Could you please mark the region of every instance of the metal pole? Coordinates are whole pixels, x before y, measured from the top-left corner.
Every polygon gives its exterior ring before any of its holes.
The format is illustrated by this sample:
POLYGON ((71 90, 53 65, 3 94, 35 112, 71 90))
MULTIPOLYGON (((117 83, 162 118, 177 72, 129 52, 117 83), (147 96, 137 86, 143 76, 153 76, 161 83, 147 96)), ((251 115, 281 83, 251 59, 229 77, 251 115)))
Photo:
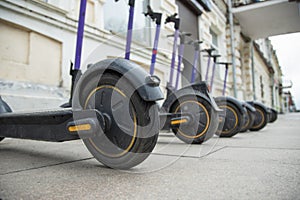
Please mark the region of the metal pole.
POLYGON ((176 29, 175 31, 174 38, 173 46, 172 55, 171 66, 170 71, 169 82, 170 86, 173 86, 173 78, 175 66, 175 62, 177 49, 177 42, 179 35, 179 30, 176 29))
POLYGON ((254 51, 253 42, 251 39, 251 64, 252 76, 252 80, 253 96, 253 100, 256 100, 256 94, 255 79, 255 70, 254 55, 254 51))
POLYGON ((159 24, 157 24, 155 37, 154 44, 152 52, 152 56, 150 70, 150 74, 153 75, 154 73, 156 59, 158 44, 159 40, 160 30, 161 28, 159 24))
POLYGON ((208 55, 209 57, 208 58, 207 69, 206 70, 205 81, 208 81, 208 77, 210 66, 211 57, 212 56, 208 55))
POLYGON ((235 53, 234 35, 233 12, 232 14, 232 1, 230 0, 227 1, 228 5, 229 18, 230 30, 230 36, 231 46, 231 50, 232 56, 231 54, 232 59, 232 63, 233 81, 233 87, 234 97, 237 97, 236 79, 236 70, 235 53))
POLYGON ((75 67, 74 65, 75 70, 79 70, 80 69, 81 61, 82 47, 84 32, 85 17, 86 9, 87 0, 81 0, 80 7, 79 18, 78 22, 77 39, 76 48, 75 63, 75 67))
POLYGON ((212 73, 211 78, 210 89, 211 93, 213 90, 213 86, 215 73, 216 65, 216 61, 217 57, 213 57, 213 62, 212 73))
POLYGON ((129 3, 130 8, 129 11, 129 16, 127 32, 126 46, 125 55, 125 59, 129 60, 130 58, 130 53, 132 38, 133 25, 134 11, 134 1, 129 1, 133 3, 129 3))
POLYGON ((178 63, 177 70, 175 86, 175 90, 179 89, 178 88, 179 83, 179 79, 181 71, 181 65, 183 58, 184 48, 184 44, 180 44, 179 48, 178 63))
POLYGON ((193 65, 191 76, 191 80, 190 83, 194 83, 195 79, 196 69, 197 71, 198 64, 199 50, 195 50, 194 56, 193 65))
POLYGON ((228 72, 228 66, 226 63, 225 70, 224 84, 223 87, 222 96, 224 96, 226 91, 227 76, 228 72))

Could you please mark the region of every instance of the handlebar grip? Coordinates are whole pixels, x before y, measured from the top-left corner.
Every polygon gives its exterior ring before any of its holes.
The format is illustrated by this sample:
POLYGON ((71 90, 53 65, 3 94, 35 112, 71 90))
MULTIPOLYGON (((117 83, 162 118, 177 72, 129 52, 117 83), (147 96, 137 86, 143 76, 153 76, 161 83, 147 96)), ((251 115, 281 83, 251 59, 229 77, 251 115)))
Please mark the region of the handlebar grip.
POLYGON ((165 24, 172 22, 174 23, 174 28, 177 30, 179 30, 180 22, 180 18, 176 18, 177 14, 178 13, 176 13, 172 15, 167 17, 165 21, 165 24))

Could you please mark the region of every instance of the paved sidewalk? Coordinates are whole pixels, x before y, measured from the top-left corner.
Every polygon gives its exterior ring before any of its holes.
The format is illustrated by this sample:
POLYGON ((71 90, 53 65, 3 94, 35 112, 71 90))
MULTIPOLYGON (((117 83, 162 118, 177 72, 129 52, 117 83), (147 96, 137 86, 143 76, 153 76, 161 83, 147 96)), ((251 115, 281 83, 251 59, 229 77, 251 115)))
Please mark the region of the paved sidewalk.
POLYGON ((273 199, 300 199, 300 113, 295 114, 280 115, 278 120, 274 124, 270 124, 260 132, 250 132, 239 134, 232 138, 220 138, 215 137, 202 145, 186 145, 172 135, 164 133, 160 135, 158 143, 153 154, 142 164, 128 171, 118 171, 105 168, 91 156, 81 141, 77 141, 62 143, 52 143, 10 139, 3 140, 0 144, 0 199, 113 199, 273 199))

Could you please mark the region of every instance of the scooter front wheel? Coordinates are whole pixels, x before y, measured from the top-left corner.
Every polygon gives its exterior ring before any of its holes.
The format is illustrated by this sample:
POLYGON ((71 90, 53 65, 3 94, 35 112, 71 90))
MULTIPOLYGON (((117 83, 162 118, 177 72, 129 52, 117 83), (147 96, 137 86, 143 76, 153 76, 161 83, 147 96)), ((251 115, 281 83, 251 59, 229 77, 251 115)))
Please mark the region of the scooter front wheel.
POLYGON ((177 128, 173 128, 172 130, 176 137, 188 144, 200 144, 209 139, 213 136, 214 132, 212 129, 214 129, 212 124, 215 119, 217 114, 215 110, 212 108, 211 104, 202 98, 197 96, 183 96, 176 101, 172 106, 170 110, 171 113, 190 113, 193 117, 190 124, 182 124, 177 128))
MULTIPOLYGON (((0 114, 3 113, 12 112, 12 110, 9 106, 1 97, 0 95, 0 114)), ((0 141, 1 141, 6 138, 3 137, 0 137, 0 141)))
POLYGON ((248 130, 253 131, 258 131, 262 129, 267 125, 268 121, 268 116, 267 111, 260 106, 254 105, 254 106, 256 110, 255 115, 255 120, 253 126, 248 130))
POLYGON ((276 110, 272 109, 271 110, 271 116, 269 122, 270 123, 272 123, 276 121, 278 117, 278 114, 276 110))
POLYGON ((100 162, 109 167, 119 169, 128 169, 137 165, 146 159, 152 151, 156 143, 158 135, 158 106, 153 102, 147 102, 142 99, 127 79, 114 72, 106 72, 102 74, 92 74, 81 77, 87 80, 83 80, 78 84, 79 92, 79 101, 84 109, 96 109, 101 112, 105 119, 105 128, 104 133, 99 134, 95 137, 83 139, 84 143, 93 156, 100 162))
POLYGON ((255 116, 246 106, 245 110, 246 108, 246 111, 244 123, 240 131, 241 132, 245 132, 250 128, 253 126, 255 118, 255 116))
POLYGON ((235 135, 241 130, 243 123, 243 116, 239 111, 237 107, 232 103, 228 101, 224 100, 225 101, 216 101, 219 108, 223 110, 220 118, 220 121, 218 129, 216 133, 216 135, 220 136, 221 137, 231 137, 235 135))

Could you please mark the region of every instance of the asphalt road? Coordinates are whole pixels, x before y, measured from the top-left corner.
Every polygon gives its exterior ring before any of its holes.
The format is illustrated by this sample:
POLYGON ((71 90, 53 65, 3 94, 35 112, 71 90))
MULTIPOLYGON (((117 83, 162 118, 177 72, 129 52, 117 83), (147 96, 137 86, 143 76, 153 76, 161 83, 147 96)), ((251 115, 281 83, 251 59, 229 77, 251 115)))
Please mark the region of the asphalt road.
POLYGON ((260 132, 249 132, 239 134, 232 138, 219 138, 215 137, 202 145, 186 145, 169 133, 164 133, 160 135, 158 143, 154 151, 148 159, 140 165, 128 171, 119 171, 106 168, 96 161, 89 153, 81 141, 75 141, 63 143, 51 143, 12 139, 5 139, 0 144, 0 199, 133 199, 273 199, 300 199, 300 114, 292 114, 280 115, 278 120, 274 124, 270 124, 260 132))

